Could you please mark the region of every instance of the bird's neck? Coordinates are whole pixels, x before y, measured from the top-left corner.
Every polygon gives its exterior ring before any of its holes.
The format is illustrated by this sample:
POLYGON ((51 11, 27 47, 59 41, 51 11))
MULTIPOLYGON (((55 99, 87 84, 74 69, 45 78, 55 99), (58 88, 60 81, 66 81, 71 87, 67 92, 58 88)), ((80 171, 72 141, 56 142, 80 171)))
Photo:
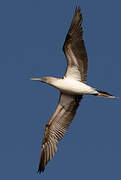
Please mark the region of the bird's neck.
POLYGON ((42 76, 41 81, 51 85, 54 86, 57 81, 61 80, 61 78, 57 78, 48 76, 47 77, 43 77, 42 76))

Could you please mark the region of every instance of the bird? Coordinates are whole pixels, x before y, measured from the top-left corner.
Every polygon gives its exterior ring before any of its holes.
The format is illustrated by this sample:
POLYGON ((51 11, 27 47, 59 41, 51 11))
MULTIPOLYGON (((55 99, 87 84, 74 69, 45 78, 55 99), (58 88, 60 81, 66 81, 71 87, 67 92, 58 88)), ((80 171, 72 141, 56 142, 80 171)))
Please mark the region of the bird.
POLYGON ((100 90, 97 89, 90 86, 86 83, 87 77, 88 63, 88 59, 86 50, 83 37, 82 20, 82 13, 80 9, 80 7, 76 7, 75 10, 72 20, 72 21, 67 34, 65 40, 63 47, 63 51, 67 60, 67 66, 65 74, 63 78, 48 77, 32 78, 30 79, 32 80, 46 83, 56 88, 60 91, 60 95, 59 102, 56 109, 54 113, 50 119, 47 123, 45 128, 44 135, 42 142, 38 172, 39 173, 44 172, 45 168, 48 163, 53 157, 57 151, 58 143, 63 137, 68 128, 72 121, 75 115, 83 96, 84 95, 92 95, 100 97, 109 98, 116 98, 116 96, 114 96, 104 91, 100 90))

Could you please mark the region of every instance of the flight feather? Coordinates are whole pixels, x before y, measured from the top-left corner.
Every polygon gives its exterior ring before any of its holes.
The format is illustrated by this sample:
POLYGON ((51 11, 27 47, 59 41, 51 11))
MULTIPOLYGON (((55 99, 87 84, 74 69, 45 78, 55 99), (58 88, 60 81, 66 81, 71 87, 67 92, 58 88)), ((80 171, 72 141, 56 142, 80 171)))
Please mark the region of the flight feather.
POLYGON ((77 109, 79 105, 80 99, 83 97, 81 96, 74 96, 63 94, 61 92, 59 103, 54 114, 53 115, 46 125, 45 130, 44 137, 42 142, 42 146, 40 156, 40 160, 38 172, 40 172, 44 171, 46 165, 52 158, 56 152, 57 150, 58 141, 60 141, 63 137, 68 128, 71 123, 73 119, 77 109))

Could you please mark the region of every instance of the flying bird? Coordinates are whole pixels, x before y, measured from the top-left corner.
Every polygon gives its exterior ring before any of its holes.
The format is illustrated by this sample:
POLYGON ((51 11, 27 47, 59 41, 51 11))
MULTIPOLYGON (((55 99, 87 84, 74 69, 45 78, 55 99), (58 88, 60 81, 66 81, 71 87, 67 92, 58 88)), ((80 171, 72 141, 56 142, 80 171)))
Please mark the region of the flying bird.
POLYGON ((67 60, 67 66, 65 75, 63 78, 47 77, 35 78, 31 78, 31 80, 35 80, 37 81, 46 83, 60 90, 60 96, 58 105, 53 115, 46 125, 41 149, 39 166, 38 171, 39 173, 44 171, 45 167, 47 164, 52 158, 57 151, 58 142, 62 139, 64 135, 72 121, 75 115, 80 102, 83 96, 84 95, 88 94, 106 98, 114 98, 116 97, 106 92, 99 90, 88 85, 86 83, 88 64, 87 52, 86 51, 83 38, 82 23, 82 14, 80 10, 80 8, 76 8, 75 11, 72 21, 63 46, 63 50, 67 60))

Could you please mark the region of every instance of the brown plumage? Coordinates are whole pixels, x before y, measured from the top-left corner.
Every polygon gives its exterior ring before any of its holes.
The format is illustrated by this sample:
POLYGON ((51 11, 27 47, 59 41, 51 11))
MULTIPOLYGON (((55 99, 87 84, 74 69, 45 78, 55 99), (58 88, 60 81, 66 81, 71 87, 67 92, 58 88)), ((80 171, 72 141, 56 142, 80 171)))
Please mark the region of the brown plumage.
POLYGON ((44 171, 46 165, 51 159, 53 157, 57 150, 58 141, 60 141, 63 137, 65 133, 73 119, 77 109, 79 105, 80 99, 83 97, 81 96, 73 96, 61 94, 60 97, 59 103, 57 107, 55 112, 51 118, 48 122, 45 128, 44 138, 43 138, 41 151, 40 158, 39 168, 38 170, 39 172, 44 171))
POLYGON ((65 77, 69 76, 74 78, 74 74, 75 72, 75 79, 77 79, 83 82, 85 82, 86 81, 88 65, 88 60, 86 50, 84 43, 83 36, 82 38, 83 33, 81 25, 82 23, 82 15, 80 12, 80 8, 76 8, 75 13, 73 18, 72 23, 67 34, 63 47, 63 50, 67 59, 67 62, 68 64, 66 72, 65 77), (74 70, 74 73, 73 72, 74 70))
POLYGON ((31 78, 31 80, 35 80, 37 81, 44 82, 53 86, 60 90, 60 96, 59 103, 54 114, 48 122, 45 128, 44 136, 41 149, 39 166, 38 171, 39 173, 44 171, 45 167, 47 164, 52 158, 57 151, 58 142, 62 139, 64 135, 72 121, 75 115, 81 99, 84 94, 90 94, 102 97, 110 98, 114 98, 116 97, 108 93, 103 91, 97 90, 86 84, 85 84, 87 76, 88 62, 87 55, 84 43, 83 37, 82 26, 81 28, 82 22, 82 15, 80 11, 80 8, 76 8, 72 22, 68 32, 63 46, 63 50, 65 54, 67 61, 67 67, 66 72, 64 78, 45 77, 39 78, 31 78))
MULTIPOLYGON (((83 95, 79 96, 74 96, 61 93, 58 106, 57 107, 55 112, 51 118, 48 122, 45 128, 44 138, 43 138, 41 151, 40 156, 40 161, 39 165, 38 172, 40 172, 44 171, 46 165, 51 159, 53 157, 57 150, 58 141, 60 141, 63 137, 74 117, 80 101, 83 95)), ((63 50, 67 59, 68 64, 65 76, 72 76, 74 70, 76 75, 75 78, 80 80, 84 82, 86 81, 87 67, 87 55, 82 36, 82 26, 81 28, 82 20, 82 16, 80 12, 80 8, 76 8, 74 16, 70 27, 63 46, 63 50), (70 53, 73 53, 75 57, 74 56, 74 60, 70 55, 70 53)))

